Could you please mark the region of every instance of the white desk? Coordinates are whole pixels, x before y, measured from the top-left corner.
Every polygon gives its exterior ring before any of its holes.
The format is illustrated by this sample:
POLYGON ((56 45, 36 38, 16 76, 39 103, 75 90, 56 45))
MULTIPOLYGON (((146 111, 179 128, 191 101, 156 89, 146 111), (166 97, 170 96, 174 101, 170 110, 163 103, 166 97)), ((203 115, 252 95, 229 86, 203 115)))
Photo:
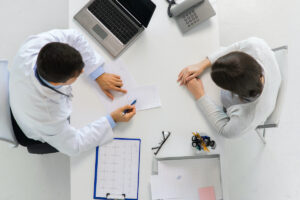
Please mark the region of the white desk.
MULTIPOLYGON (((153 154, 150 148, 156 145, 161 140, 161 130, 167 130, 173 133, 161 150, 158 156, 176 156, 193 155, 194 151, 191 147, 191 132, 198 130, 212 136, 216 140, 220 151, 221 144, 214 134, 212 129, 205 119, 196 107, 194 100, 184 87, 179 87, 176 82, 178 73, 185 66, 199 61, 219 47, 218 25, 216 16, 183 36, 180 32, 174 20, 167 17, 167 4, 165 0, 153 0, 157 7, 149 26, 133 44, 120 57, 127 66, 139 85, 147 85, 154 84, 159 86, 162 104, 161 108, 138 112, 132 121, 127 124, 119 124, 114 131, 116 137, 142 138, 140 180, 139 200, 150 200, 151 195, 149 182, 152 168, 152 162, 153 154)), ((103 106, 98 95, 99 89, 93 87, 82 78, 73 86, 74 96, 72 122, 74 126, 80 127, 89 122, 105 114, 103 106)), ((95 157, 95 150, 93 150, 71 159, 71 200, 93 199, 93 194, 94 173, 95 157)), ((70 0, 69 5, 70 27, 82 31, 90 41, 93 46, 100 54, 104 56, 107 62, 112 60, 109 54, 72 19, 75 14, 86 2, 85 0, 70 0)), ((203 78, 206 91, 213 98, 218 99, 219 90, 213 84, 207 73, 203 78)))

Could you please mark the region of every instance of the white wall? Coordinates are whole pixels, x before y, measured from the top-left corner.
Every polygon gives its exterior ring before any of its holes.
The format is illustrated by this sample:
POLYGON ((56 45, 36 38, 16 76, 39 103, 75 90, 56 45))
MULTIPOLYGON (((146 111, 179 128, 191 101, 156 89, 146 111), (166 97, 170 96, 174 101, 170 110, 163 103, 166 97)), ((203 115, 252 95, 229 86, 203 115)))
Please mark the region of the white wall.
MULTIPOLYGON (((4 143, 0 142, 0 200, 16 200, 20 199, 27 200, 66 200, 70 199, 70 179, 69 158, 61 154, 47 155, 30 155, 25 148, 21 147, 16 149, 12 149, 4 143)), ((0 0, 0 59, 8 59, 10 63, 19 47, 27 36, 55 28, 68 28, 68 0, 0 0)))

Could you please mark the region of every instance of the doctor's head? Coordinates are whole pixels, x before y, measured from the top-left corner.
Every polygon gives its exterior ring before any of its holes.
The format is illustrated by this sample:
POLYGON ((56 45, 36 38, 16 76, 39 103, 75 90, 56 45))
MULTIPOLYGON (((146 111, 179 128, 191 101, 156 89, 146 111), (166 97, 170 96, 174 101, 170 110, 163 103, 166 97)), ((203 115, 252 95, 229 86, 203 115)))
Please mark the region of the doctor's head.
POLYGON ((83 71, 84 63, 81 54, 74 48, 68 45, 68 44, 56 42, 52 42, 45 45, 40 51, 38 55, 37 62, 37 71, 40 76, 47 81, 55 85, 69 85, 76 81, 78 77, 83 71))
POLYGON ((238 95, 241 99, 259 96, 262 93, 264 80, 262 67, 260 65, 254 58, 247 54, 242 52, 232 52, 217 59, 215 63, 213 63, 212 67, 211 76, 214 82, 220 87, 226 90, 228 90, 238 95))

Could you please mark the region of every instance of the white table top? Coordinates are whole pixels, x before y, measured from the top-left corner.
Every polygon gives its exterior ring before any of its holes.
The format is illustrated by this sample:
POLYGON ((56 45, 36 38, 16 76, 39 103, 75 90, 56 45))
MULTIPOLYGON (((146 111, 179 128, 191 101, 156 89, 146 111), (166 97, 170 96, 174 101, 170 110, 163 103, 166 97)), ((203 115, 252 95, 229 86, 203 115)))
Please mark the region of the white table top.
MULTIPOLYGON (((173 133, 161 150, 158 156, 174 156, 195 155, 195 151, 191 147, 191 141, 192 131, 200 131, 212 136, 216 141, 218 146, 217 151, 220 152, 221 143, 214 133, 212 128, 197 108, 193 98, 184 87, 180 87, 176 82, 177 76, 182 68, 190 64, 198 62, 214 51, 219 47, 219 36, 218 25, 216 16, 184 35, 182 35, 173 19, 168 18, 167 13, 167 3, 163 0, 153 0, 157 7, 149 26, 140 36, 120 57, 136 80, 139 86, 156 84, 159 87, 162 104, 161 108, 138 112, 132 121, 127 124, 119 124, 114 130, 115 136, 119 137, 140 138, 142 142, 141 147, 140 180, 139 199, 146 200, 151 200, 150 182, 149 184, 152 167, 152 162, 153 154, 151 147, 156 146, 161 139, 161 130, 171 131, 173 133)), ((81 77, 75 84, 73 88, 74 97, 73 104, 72 124, 78 128, 106 114, 103 105, 100 100, 99 93, 100 89, 93 87, 81 77)), ((77 157, 71 158, 71 200, 93 199, 93 193, 95 158, 95 150, 92 150, 77 157)), ((82 32, 88 39, 93 47, 109 62, 112 58, 78 23, 73 20, 74 14, 85 5, 86 0, 70 0, 69 4, 70 28, 74 28, 82 32)), ((209 75, 205 74, 203 78, 204 86, 207 93, 218 102, 219 96, 219 90, 212 82, 209 75)))

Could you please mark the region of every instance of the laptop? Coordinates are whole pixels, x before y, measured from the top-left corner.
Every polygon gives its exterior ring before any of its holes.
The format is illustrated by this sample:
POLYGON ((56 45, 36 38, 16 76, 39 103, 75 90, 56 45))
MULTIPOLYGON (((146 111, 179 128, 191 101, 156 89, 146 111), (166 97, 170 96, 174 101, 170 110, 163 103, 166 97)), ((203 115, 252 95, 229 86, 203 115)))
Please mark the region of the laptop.
POLYGON ((114 57, 116 57, 132 43, 137 37, 148 25, 156 7, 156 5, 150 0, 91 0, 73 17, 77 21, 114 57))

